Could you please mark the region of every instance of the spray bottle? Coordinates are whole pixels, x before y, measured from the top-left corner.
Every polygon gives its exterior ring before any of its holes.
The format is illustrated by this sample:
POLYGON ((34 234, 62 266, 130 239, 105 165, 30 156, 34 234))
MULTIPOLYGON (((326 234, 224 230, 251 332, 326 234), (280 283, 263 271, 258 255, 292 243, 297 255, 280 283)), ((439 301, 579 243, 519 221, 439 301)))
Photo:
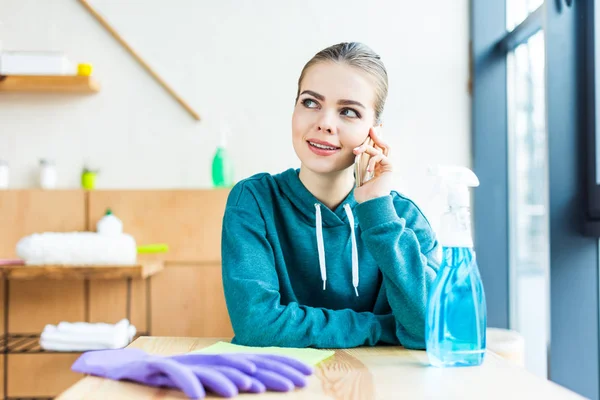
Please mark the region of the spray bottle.
POLYGON ((233 186, 233 164, 227 150, 227 139, 228 129, 225 127, 222 128, 220 143, 213 158, 212 165, 212 179, 214 187, 229 187, 233 186))
POLYGON ((476 175, 467 167, 441 166, 430 169, 430 174, 436 176, 441 195, 445 200, 445 205, 440 222, 439 240, 442 246, 442 262, 435 281, 430 291, 427 305, 426 324, 426 350, 431 364, 438 367, 469 366, 480 365, 483 361, 486 348, 486 334, 487 314, 484 290, 476 260, 471 231, 470 202, 469 187, 479 187, 479 181, 476 175))
POLYGON ((105 235, 109 235, 114 236, 123 234, 123 222, 116 216, 112 212, 110 208, 108 208, 105 213, 105 214, 97 223, 96 228, 98 234, 105 235))

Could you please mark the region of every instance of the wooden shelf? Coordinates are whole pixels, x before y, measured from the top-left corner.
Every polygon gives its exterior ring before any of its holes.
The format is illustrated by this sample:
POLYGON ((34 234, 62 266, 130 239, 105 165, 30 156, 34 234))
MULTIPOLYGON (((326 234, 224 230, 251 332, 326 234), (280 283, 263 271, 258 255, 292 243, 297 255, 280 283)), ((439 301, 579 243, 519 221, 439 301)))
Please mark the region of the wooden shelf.
POLYGON ((99 91, 100 86, 96 80, 90 76, 55 76, 11 75, 9 76, 0 76, 0 92, 36 92, 59 93, 95 93, 99 91))
POLYGON ((100 280, 130 278, 146 278, 164 270, 164 263, 161 261, 149 261, 134 265, 113 266, 109 265, 87 266, 55 265, 42 265, 18 266, 12 265, 0 266, 0 278, 5 278, 11 280, 26 280, 42 278, 49 279, 81 279, 100 280))

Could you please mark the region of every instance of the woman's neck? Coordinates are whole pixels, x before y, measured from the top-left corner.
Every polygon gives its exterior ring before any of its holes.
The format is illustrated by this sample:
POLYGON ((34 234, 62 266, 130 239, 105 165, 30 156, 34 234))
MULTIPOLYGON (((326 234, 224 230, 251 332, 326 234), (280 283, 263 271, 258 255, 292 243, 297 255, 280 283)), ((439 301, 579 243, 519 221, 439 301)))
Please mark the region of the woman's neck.
POLYGON ((349 168, 341 171, 324 174, 315 173, 304 166, 300 167, 299 179, 308 190, 320 201, 330 209, 333 210, 338 207, 351 191, 354 185, 353 169, 349 168))

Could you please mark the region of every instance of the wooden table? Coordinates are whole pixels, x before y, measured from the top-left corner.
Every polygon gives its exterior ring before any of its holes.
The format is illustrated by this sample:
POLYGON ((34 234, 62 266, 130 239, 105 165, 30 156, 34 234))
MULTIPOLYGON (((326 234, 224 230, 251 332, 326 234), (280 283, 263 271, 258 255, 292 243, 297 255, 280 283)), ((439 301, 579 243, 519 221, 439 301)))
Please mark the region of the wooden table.
MULTIPOLYGON (((489 352, 482 366, 478 367, 441 369, 429 367, 425 351, 411 351, 398 347, 375 347, 337 350, 335 355, 318 366, 307 387, 290 393, 243 394, 238 397, 257 400, 278 398, 315 400, 322 399, 477 399, 578 399, 582 398, 574 393, 549 381, 541 379, 489 352)), ((96 377, 85 377, 56 398, 60 400, 91 399, 131 400, 186 399, 183 393, 172 390, 152 388, 133 383, 114 381, 96 377)), ((205 347, 224 339, 160 337, 140 337, 129 346, 143 349, 150 353, 167 355, 187 352, 205 347)))

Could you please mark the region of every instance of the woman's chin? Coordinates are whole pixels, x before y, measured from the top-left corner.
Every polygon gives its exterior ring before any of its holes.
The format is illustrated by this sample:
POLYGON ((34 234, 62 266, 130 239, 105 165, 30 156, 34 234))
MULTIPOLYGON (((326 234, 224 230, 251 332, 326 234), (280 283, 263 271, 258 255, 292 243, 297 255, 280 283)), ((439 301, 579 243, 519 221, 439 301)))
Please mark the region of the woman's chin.
POLYGON ((353 166, 354 157, 352 153, 347 159, 347 156, 340 153, 325 157, 315 154, 304 146, 302 145, 294 146, 295 152, 301 163, 302 167, 307 169, 314 173, 323 174, 327 174, 338 173, 347 169, 353 166))
POLYGON ((340 163, 334 163, 323 160, 318 160, 310 159, 304 158, 306 159, 301 159, 302 167, 306 168, 314 173, 321 174, 325 175, 334 173, 338 173, 348 169, 352 165, 340 165, 340 163))

